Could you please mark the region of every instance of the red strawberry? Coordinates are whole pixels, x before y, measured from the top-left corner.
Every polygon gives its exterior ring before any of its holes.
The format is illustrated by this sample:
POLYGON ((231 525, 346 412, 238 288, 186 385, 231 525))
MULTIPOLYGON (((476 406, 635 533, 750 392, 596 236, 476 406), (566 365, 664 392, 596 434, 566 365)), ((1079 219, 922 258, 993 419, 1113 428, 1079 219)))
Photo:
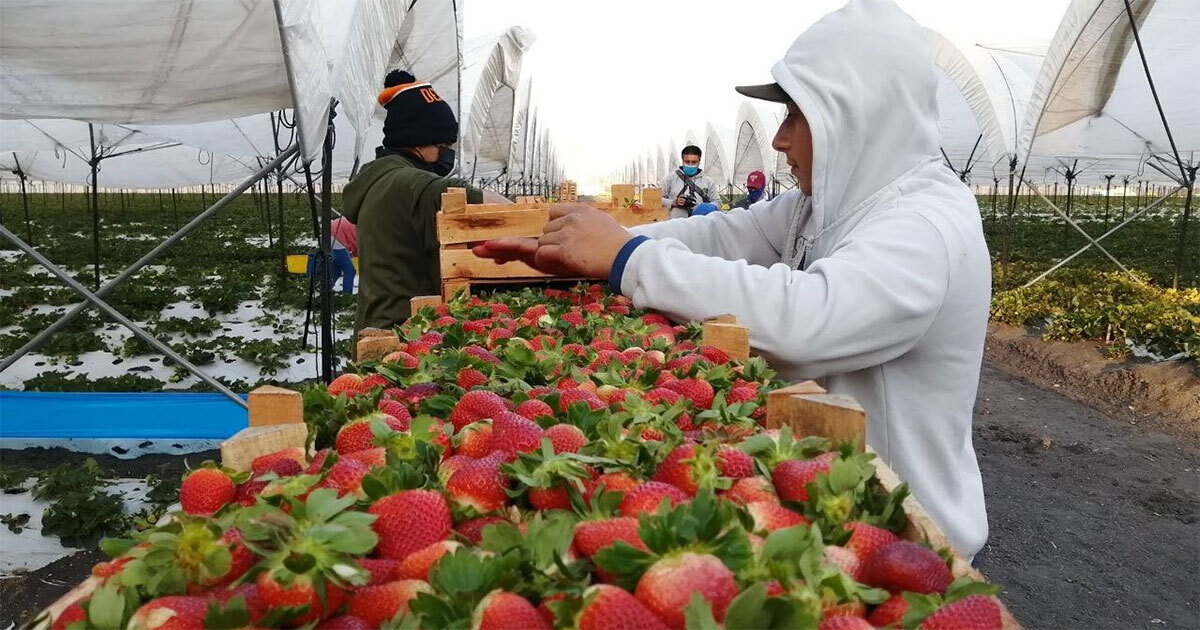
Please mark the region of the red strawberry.
POLYGON ((382 422, 389 428, 395 431, 406 432, 409 428, 409 419, 399 419, 383 413, 377 413, 353 421, 342 426, 339 430, 335 440, 335 449, 341 456, 375 447, 372 423, 377 420, 382 422))
POLYGON ((768 533, 808 522, 803 515, 792 511, 775 502, 764 501, 748 503, 745 507, 754 521, 754 531, 768 533))
POLYGON ((454 453, 476 459, 484 457, 493 451, 492 442, 493 428, 492 421, 482 420, 466 426, 456 437, 458 445, 454 453))
POLYGON ((851 522, 843 525, 844 529, 853 532, 844 547, 855 553, 859 560, 865 561, 878 550, 900 540, 896 535, 889 531, 875 526, 860 522, 851 522))
POLYGON ((828 545, 824 547, 824 557, 828 563, 839 568, 839 570, 857 581, 861 575, 861 560, 854 552, 844 547, 833 545, 828 545))
POLYGON ((586 348, 582 345, 577 343, 571 343, 569 344, 564 344, 561 349, 564 354, 577 356, 578 357, 586 357, 588 353, 586 348))
POLYGON ((945 605, 927 617, 920 625, 921 630, 990 630, 1002 628, 1002 617, 1000 608, 994 597, 979 595, 971 595, 945 605))
POLYGON ((270 464, 264 472, 264 474, 272 473, 279 477, 284 477, 293 476, 301 473, 303 468, 301 463, 293 459, 280 459, 270 464))
POLYGON ((874 630, 873 625, 861 617, 851 616, 834 616, 825 618, 818 626, 818 630, 874 630))
POLYGON ((663 499, 668 499, 672 506, 689 500, 689 496, 682 490, 672 485, 655 481, 649 481, 640 484, 627 493, 620 504, 619 511, 623 516, 636 516, 642 513, 655 513, 663 499))
POLYGON ((726 403, 731 405, 734 404, 749 402, 757 400, 758 396, 757 388, 749 385, 743 385, 741 386, 735 386, 726 394, 726 403))
POLYGON ((349 458, 345 458, 338 461, 327 471, 325 479, 318 485, 321 487, 335 489, 340 497, 350 494, 364 496, 361 488, 362 480, 370 471, 370 467, 365 463, 349 458))
POLYGON ((465 538, 473 544, 478 545, 482 540, 482 533, 484 528, 493 524, 509 522, 505 519, 498 516, 483 516, 464 521, 455 527, 455 531, 465 538))
POLYGON ((650 427, 648 427, 641 430, 639 437, 644 441, 665 441, 665 435, 661 429, 650 427))
POLYGON ((584 605, 577 616, 576 627, 580 630, 666 630, 667 626, 635 597, 620 587, 604 584, 590 586, 584 593, 584 605))
POLYGON ((420 593, 432 590, 425 581, 404 579, 376 586, 371 586, 359 589, 349 596, 348 614, 363 620, 371 628, 378 628, 401 612, 408 612, 409 602, 420 593))
POLYGON ((424 356, 432 353, 433 348, 433 344, 418 340, 413 342, 409 343, 405 351, 410 354, 416 357, 424 356))
POLYGON ((519 595, 509 592, 496 590, 490 593, 478 604, 474 612, 472 627, 481 630, 551 630, 552 626, 542 617, 530 602, 519 595))
POLYGON ((501 414, 507 411, 504 399, 493 392, 481 390, 473 390, 463 395, 448 418, 457 432, 467 425, 485 418, 495 419, 501 414))
POLYGON ((613 544, 618 541, 623 541, 637 549, 647 550, 638 533, 639 523, 637 518, 631 517, 616 517, 603 520, 587 520, 576 523, 574 537, 574 546, 582 555, 590 559, 602 549, 613 544))
POLYGON ((427 399, 432 397, 440 393, 441 389, 437 384, 429 382, 424 382, 411 385, 404 389, 400 399, 414 409, 417 409, 419 405, 427 399))
POLYGON ((615 357, 620 357, 616 344, 610 339, 595 339, 588 345, 593 349, 599 352, 596 360, 602 365, 606 365, 609 359, 615 357), (614 354, 605 355, 604 352, 611 352, 614 354))
POLYGON ((454 505, 463 508, 472 508, 480 514, 498 510, 506 504, 508 497, 506 490, 508 481, 499 467, 505 461, 503 453, 496 453, 487 457, 464 465, 450 477, 446 485, 446 495, 454 505))
POLYGON ((379 373, 369 375, 362 380, 361 388, 364 393, 371 391, 375 387, 381 387, 386 388, 392 385, 391 383, 387 378, 380 374, 379 373))
POLYGON ((403 351, 399 351, 389 355, 383 359, 386 362, 395 363, 407 369, 417 369, 420 365, 420 360, 411 353, 403 351))
POLYGON ((239 579, 254 566, 258 556, 246 546, 238 529, 232 528, 227 530, 222 534, 221 541, 229 550, 231 558, 230 567, 227 573, 219 579, 219 584, 227 585, 239 579))
POLYGON ((565 485, 558 484, 550 487, 531 487, 528 491, 528 496, 532 507, 536 510, 542 511, 558 509, 563 510, 567 510, 571 509, 568 491, 565 485))
POLYGON ((50 630, 67 630, 70 625, 76 622, 85 622, 87 618, 87 613, 81 605, 89 600, 86 598, 82 598, 69 605, 55 620, 50 630))
POLYGON ((447 553, 451 553, 455 550, 462 547, 461 543, 450 540, 442 540, 431 544, 424 548, 413 552, 403 559, 398 575, 403 579, 420 580, 428 580, 429 570, 447 553))
POLYGON ((316 626, 315 630, 372 630, 372 626, 365 621, 357 617, 346 615, 334 617, 326 619, 316 626))
POLYGON ((567 412, 570 406, 574 403, 581 401, 587 403, 588 407, 594 411, 606 408, 605 402, 592 392, 578 387, 576 388, 564 389, 560 394, 559 408, 561 412, 567 412))
POLYGON ((456 454, 448 457, 440 462, 437 473, 438 473, 439 482, 444 486, 457 471, 469 463, 476 461, 476 459, 465 455, 456 454))
POLYGON ((673 449, 659 465, 653 477, 653 481, 668 483, 682 490, 689 496, 695 496, 698 491, 696 472, 692 464, 695 457, 696 444, 684 444, 673 449))
POLYGON ((567 424, 557 424, 546 429, 546 434, 551 440, 553 447, 554 453, 578 453, 586 443, 586 438, 582 430, 573 425, 567 424))
POLYGON ((325 448, 327 449, 321 449, 315 452, 309 464, 304 471, 307 474, 318 474, 323 468, 325 460, 331 449, 325 448))
POLYGON ((730 356, 722 349, 706 345, 700 347, 700 353, 703 358, 714 364, 724 364, 730 362, 730 356))
POLYGON ((902 619, 907 612, 907 603, 902 594, 897 593, 893 595, 886 601, 874 608, 868 618, 871 625, 880 628, 898 628, 902 619))
POLYGON ((362 387, 363 379, 360 375, 351 373, 338 376, 327 386, 327 390, 330 395, 335 396, 342 394, 352 397, 366 392, 362 387))
POLYGON ((501 364, 500 359, 483 347, 476 345, 468 346, 463 349, 464 353, 468 355, 495 365, 501 364))
POLYGON ((521 318, 536 320, 543 316, 548 314, 548 307, 544 304, 539 304, 528 308, 523 314, 521 318))
POLYGON ((693 593, 699 593, 711 606, 714 619, 719 623, 723 620, 726 608, 738 593, 738 587, 733 572, 715 556, 690 552, 685 552, 658 560, 640 578, 635 593, 637 599, 671 628, 685 628, 684 610, 688 605, 693 593))
POLYGON ((532 399, 522 403, 516 407, 515 413, 531 420, 535 420, 540 417, 554 417, 554 410, 544 401, 536 399, 532 399))
MULTIPOLYGON (((378 409, 382 412, 404 423, 406 423, 411 420, 411 415, 407 407, 401 400, 385 399, 381 399, 378 405, 378 409)), ((407 430, 407 424, 404 424, 405 428, 396 430, 407 430)))
POLYGON ((454 325, 457 321, 453 316, 445 315, 440 317, 433 322, 433 326, 440 328, 445 328, 454 325))
POLYGON ((778 464, 772 473, 772 479, 776 492, 783 501, 808 501, 807 484, 815 480, 818 475, 829 471, 833 461, 836 457, 836 453, 828 452, 809 460, 787 460, 778 464))
POLYGON ((687 374, 699 362, 704 360, 702 356, 693 354, 687 354, 675 357, 666 363, 666 369, 681 375, 687 374))
POLYGON ((954 578, 946 564, 938 554, 929 549, 908 541, 899 541, 876 551, 862 565, 862 578, 864 583, 879 588, 884 588, 894 592, 907 591, 926 594, 935 592, 943 594, 954 578))
POLYGON ((434 347, 439 346, 443 341, 444 337, 443 333, 436 331, 427 331, 420 336, 418 340, 419 343, 434 347))
POLYGON ((672 322, 665 316, 657 313, 647 313, 642 315, 641 319, 645 324, 652 325, 671 326, 672 322))
POLYGON ((251 463, 251 468, 252 476, 256 477, 267 472, 267 470, 274 462, 284 460, 293 461, 302 465, 306 464, 304 450, 298 447, 294 448, 281 450, 254 458, 251 463))
POLYGON ((656 387, 645 394, 643 398, 646 402, 656 405, 661 404, 668 405, 673 405, 684 398, 680 393, 664 387, 656 387))
POLYGON ((712 385, 703 379, 691 378, 673 381, 663 386, 680 394, 689 400, 697 409, 710 409, 715 394, 712 385))
POLYGON ((491 323, 489 319, 475 319, 463 323, 463 330, 468 333, 481 335, 486 333, 491 323))
POLYGON ((456 377, 456 382, 458 386, 464 389, 469 390, 477 386, 481 386, 487 384, 488 378, 483 372, 475 368, 468 367, 460 370, 456 377))
POLYGON ((237 486, 235 499, 239 504, 247 507, 255 504, 258 495, 269 485, 267 481, 255 480, 250 480, 237 486))
POLYGON ((745 505, 749 503, 762 501, 778 503, 778 498, 771 483, 762 477, 747 477, 734 482, 732 486, 721 495, 737 504, 745 505))
POLYGON ((124 566, 133 560, 133 556, 127 555, 108 561, 98 563, 93 566, 91 573, 93 576, 104 580, 120 573, 124 566))
POLYGON ((141 606, 129 620, 127 628, 131 630, 203 630, 209 601, 205 597, 187 596, 167 596, 153 599, 141 606))
POLYGON ((584 315, 577 309, 573 309, 560 316, 560 320, 568 324, 573 327, 582 327, 585 323, 584 315))
POLYGON ((640 484, 641 482, 628 473, 622 471, 618 471, 599 475, 595 478, 592 484, 590 484, 587 492, 585 498, 590 500, 592 491, 603 486, 607 492, 616 492, 627 493, 640 484))
POLYGON ((345 459, 356 460, 366 465, 370 469, 381 467, 386 465, 386 448, 382 447, 375 447, 352 453, 345 456, 345 459))
POLYGON ((487 337, 487 344, 489 348, 495 348, 499 346, 503 340, 511 338, 514 336, 511 330, 503 328, 496 328, 489 331, 487 337))
POLYGON ((210 600, 225 606, 235 597, 241 597, 249 614, 251 623, 257 623, 266 612, 266 607, 259 593, 257 583, 250 582, 239 585, 235 588, 226 588, 211 590, 203 594, 210 600))
POLYGON ((180 499, 183 510, 188 514, 199 515, 212 515, 226 505, 233 501, 236 495, 236 490, 233 482, 228 475, 219 469, 211 468, 200 468, 189 473, 182 482, 180 489, 180 499))
POLYGON ((501 451, 505 453, 509 461, 516 459, 518 453, 534 451, 539 448, 541 440, 545 435, 545 431, 534 422, 517 414, 505 411, 497 416, 493 421, 491 448, 495 451, 501 451))
POLYGON ((736 449, 726 447, 720 449, 717 453, 717 464, 722 476, 737 479, 752 477, 754 473, 754 458, 736 449))
POLYGON ((375 553, 385 558, 402 560, 411 553, 448 537, 451 529, 451 519, 449 509, 445 499, 440 493, 426 490, 408 490, 384 497, 375 502, 367 511, 378 517, 372 526, 380 539, 375 553))
POLYGON ((358 558, 357 561, 362 568, 368 572, 370 576, 367 586, 375 586, 400 579, 400 573, 401 561, 383 558, 358 558))
POLYGON ((597 388, 597 395, 606 405, 610 406, 621 403, 629 396, 631 390, 624 388, 620 388, 609 385, 602 385, 597 388))

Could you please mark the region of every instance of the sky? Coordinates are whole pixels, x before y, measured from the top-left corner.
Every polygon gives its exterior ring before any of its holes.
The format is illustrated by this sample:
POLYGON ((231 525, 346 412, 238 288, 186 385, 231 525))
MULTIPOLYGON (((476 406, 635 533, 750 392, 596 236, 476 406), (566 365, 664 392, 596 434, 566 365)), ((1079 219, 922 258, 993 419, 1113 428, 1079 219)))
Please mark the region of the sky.
MULTIPOLYGON (((771 82, 770 67, 804 29, 822 15, 841 6, 844 0, 610 0, 598 1, 528 0, 467 0, 463 9, 465 39, 489 35, 515 25, 531 29, 537 38, 523 60, 523 73, 533 79, 533 97, 540 126, 548 129, 568 178, 578 181, 581 194, 604 191, 617 170, 658 145, 669 142, 677 151, 688 128, 703 139, 705 122, 732 129, 741 99, 732 86, 771 82)), ((897 0, 920 24, 935 29, 961 46, 977 43, 1008 44, 1050 40, 1069 0, 897 0)))

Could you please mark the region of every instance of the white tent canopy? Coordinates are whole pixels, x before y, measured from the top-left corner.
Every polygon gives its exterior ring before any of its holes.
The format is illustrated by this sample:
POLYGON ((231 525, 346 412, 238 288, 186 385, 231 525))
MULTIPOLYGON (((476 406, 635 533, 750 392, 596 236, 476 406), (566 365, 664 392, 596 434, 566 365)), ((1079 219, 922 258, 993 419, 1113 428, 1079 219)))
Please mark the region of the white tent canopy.
POLYGON ((732 182, 732 170, 729 148, 730 144, 729 140, 730 132, 724 129, 719 130, 711 123, 707 123, 704 147, 704 157, 705 173, 715 181, 722 190, 732 182))
POLYGON ((517 90, 519 86, 523 56, 534 40, 532 32, 522 27, 512 27, 498 34, 468 42, 464 52, 463 89, 463 122, 460 126, 460 173, 470 179, 494 179, 510 169, 513 149, 514 127, 517 123, 517 90))
POLYGON ((761 116, 761 109, 749 100, 742 102, 738 109, 735 124, 735 141, 732 159, 732 176, 735 183, 743 186, 749 173, 757 170, 769 175, 776 160, 770 143, 776 128, 767 129, 761 116))

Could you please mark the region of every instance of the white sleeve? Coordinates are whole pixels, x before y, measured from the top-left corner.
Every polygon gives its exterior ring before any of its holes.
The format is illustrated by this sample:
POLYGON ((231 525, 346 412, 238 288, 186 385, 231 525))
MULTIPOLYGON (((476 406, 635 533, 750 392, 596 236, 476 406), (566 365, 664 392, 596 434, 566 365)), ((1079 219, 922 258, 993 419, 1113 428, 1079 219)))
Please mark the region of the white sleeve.
POLYGON ((791 216, 801 207, 802 197, 796 194, 780 195, 771 201, 754 204, 748 209, 737 209, 726 212, 716 212, 706 215, 660 222, 631 228, 630 232, 636 235, 645 235, 655 239, 670 238, 680 241, 692 252, 732 260, 744 260, 754 265, 770 265, 781 261, 791 216))
POLYGON ((671 187, 674 179, 673 175, 669 175, 660 180, 660 188, 662 196, 662 203, 663 207, 669 209, 673 207, 674 201, 674 197, 670 196, 671 187))
POLYGON ((860 229, 831 255, 816 261, 805 271, 796 271, 781 263, 768 267, 741 260, 735 261, 695 254, 681 241, 673 239, 649 240, 635 249, 628 260, 621 281, 621 290, 639 308, 653 308, 677 319, 700 320, 722 314, 732 314, 751 331, 751 345, 766 357, 783 362, 804 378, 815 378, 878 366, 909 351, 925 333, 941 307, 947 289, 949 269, 946 246, 937 230, 923 218, 910 215, 880 220, 860 229))

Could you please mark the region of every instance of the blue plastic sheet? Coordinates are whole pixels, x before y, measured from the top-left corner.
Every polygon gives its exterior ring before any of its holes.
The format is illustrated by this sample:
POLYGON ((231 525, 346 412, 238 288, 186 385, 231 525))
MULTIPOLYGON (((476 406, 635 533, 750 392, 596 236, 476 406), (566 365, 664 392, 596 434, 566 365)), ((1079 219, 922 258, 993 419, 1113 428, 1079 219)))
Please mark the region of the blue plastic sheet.
POLYGON ((0 392, 0 438, 71 438, 224 439, 247 427, 247 411, 221 394, 199 393, 84 393, 0 392))

